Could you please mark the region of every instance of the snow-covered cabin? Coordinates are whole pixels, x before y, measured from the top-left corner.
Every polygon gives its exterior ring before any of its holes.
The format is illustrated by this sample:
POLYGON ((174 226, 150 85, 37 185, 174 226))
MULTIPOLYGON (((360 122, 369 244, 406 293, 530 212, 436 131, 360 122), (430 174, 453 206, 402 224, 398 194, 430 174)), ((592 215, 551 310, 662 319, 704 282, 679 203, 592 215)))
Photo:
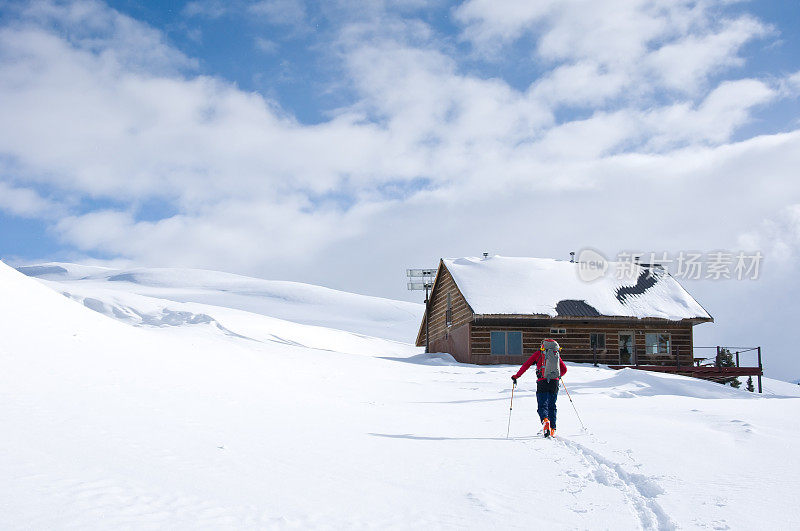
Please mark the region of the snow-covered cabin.
POLYGON ((661 268, 633 263, 625 265, 629 272, 622 281, 612 272, 618 264, 610 263, 609 273, 592 281, 583 280, 579 273, 580 263, 550 259, 492 256, 480 258, 441 259, 429 300, 429 326, 424 316, 416 341, 418 346, 426 345, 426 329, 430 335, 430 351, 447 352, 460 362, 479 364, 520 363, 537 350, 542 340, 549 337, 557 340, 563 348, 562 355, 566 361, 601 363, 615 365, 693 365, 693 325, 714 320, 697 301, 667 272, 661 268))

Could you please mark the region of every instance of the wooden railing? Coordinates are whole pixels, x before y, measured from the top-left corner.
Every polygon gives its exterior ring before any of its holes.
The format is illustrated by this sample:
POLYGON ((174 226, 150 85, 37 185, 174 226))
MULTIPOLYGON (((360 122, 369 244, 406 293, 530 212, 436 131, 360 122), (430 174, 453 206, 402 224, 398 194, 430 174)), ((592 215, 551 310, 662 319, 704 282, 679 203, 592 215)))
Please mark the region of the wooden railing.
POLYGON ((714 381, 722 381, 741 376, 757 376, 758 393, 763 393, 762 383, 763 369, 761 347, 726 347, 722 346, 700 347, 694 347, 695 350, 706 349, 715 349, 715 357, 692 357, 692 364, 682 364, 678 347, 674 346, 673 352, 674 364, 647 365, 640 363, 637 355, 636 359, 637 363, 629 365, 608 365, 614 369, 631 368, 635 369, 678 374, 714 381), (741 356, 750 352, 755 353, 757 360, 757 366, 743 366, 740 362, 741 356), (735 366, 722 366, 722 353, 725 348, 735 357, 735 366))

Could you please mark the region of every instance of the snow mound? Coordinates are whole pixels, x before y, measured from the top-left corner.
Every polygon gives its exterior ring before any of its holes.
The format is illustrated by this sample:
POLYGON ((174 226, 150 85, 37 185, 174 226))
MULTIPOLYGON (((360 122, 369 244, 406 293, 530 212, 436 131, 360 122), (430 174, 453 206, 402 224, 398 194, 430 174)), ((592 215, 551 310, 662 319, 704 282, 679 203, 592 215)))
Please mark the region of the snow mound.
POLYGON ((762 378, 764 394, 747 392, 743 387, 738 389, 714 382, 678 375, 627 368, 616 370, 605 367, 596 368, 582 364, 568 363, 569 373, 565 378, 569 390, 578 394, 602 394, 613 398, 660 397, 672 396, 705 399, 755 399, 767 396, 774 398, 800 398, 800 386, 793 386, 785 382, 768 378, 762 378))
POLYGON ((755 398, 755 394, 726 386, 713 382, 676 375, 625 368, 620 370, 609 370, 613 373, 609 377, 576 387, 580 391, 584 389, 600 390, 610 396, 618 398, 633 398, 639 396, 679 396, 709 399, 748 399, 755 398))
POLYGON ((453 359, 453 356, 447 353, 422 353, 402 358, 392 357, 384 357, 384 359, 407 362, 421 365, 436 366, 456 366, 465 365, 453 359))

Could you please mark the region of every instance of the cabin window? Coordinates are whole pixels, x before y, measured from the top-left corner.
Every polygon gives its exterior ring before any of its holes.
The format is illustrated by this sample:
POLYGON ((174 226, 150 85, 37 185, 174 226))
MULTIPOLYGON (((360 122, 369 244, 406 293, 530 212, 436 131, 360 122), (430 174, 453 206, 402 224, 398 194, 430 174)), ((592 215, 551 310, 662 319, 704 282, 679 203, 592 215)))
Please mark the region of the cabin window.
POLYGON ((593 350, 604 350, 606 347, 606 337, 605 333, 590 333, 590 348, 593 350))
POLYGON ((671 344, 671 338, 669 333, 645 333, 645 354, 654 356, 659 355, 669 355, 671 344))
POLYGON ((522 333, 520 332, 491 331, 490 336, 490 348, 491 354, 498 355, 522 355, 522 333))
POLYGON ((550 328, 550 334, 553 335, 561 335, 566 334, 566 329, 564 328, 550 328))
POLYGON ((452 325, 452 301, 451 294, 449 291, 447 294, 446 318, 446 326, 449 326, 448 327, 452 325))
POLYGON ((522 332, 507 332, 507 354, 512 355, 522 355, 522 332))
POLYGON ((490 335, 490 342, 491 354, 498 354, 502 355, 505 354, 505 340, 506 342, 505 332, 500 332, 492 331, 490 335))
POLYGON ((634 355, 635 351, 634 344, 635 344, 633 331, 620 331, 618 334, 618 346, 620 361, 621 364, 626 365, 634 363, 634 355))

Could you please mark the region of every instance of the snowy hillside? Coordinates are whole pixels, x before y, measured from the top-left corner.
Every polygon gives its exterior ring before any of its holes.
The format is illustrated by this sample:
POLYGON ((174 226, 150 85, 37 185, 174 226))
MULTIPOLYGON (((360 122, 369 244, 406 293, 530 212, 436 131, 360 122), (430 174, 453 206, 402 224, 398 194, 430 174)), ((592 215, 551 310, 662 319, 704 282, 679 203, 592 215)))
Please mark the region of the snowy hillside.
POLYGON ((0 463, 0 519, 3 528, 155 529, 358 528, 444 529, 462 528, 719 529, 783 528, 800 518, 797 439, 800 395, 792 384, 765 380, 766 396, 676 376, 571 365, 565 380, 588 431, 582 430, 565 394, 559 397, 559 439, 537 438, 533 375, 525 374, 515 394, 510 439, 506 439, 512 367, 461 366, 442 356, 422 356, 414 346, 333 329, 341 320, 379 330, 402 322, 371 311, 325 317, 322 308, 312 324, 284 321, 299 303, 291 297, 282 315, 277 297, 268 303, 279 310, 272 317, 213 302, 231 289, 230 301, 248 302, 247 288, 224 287, 217 275, 211 287, 205 274, 180 287, 174 279, 133 277, 115 281, 100 270, 83 271, 91 280, 50 279, 48 286, 0 264, 0 423, 5 428, 0 463), (59 295, 69 281, 72 298, 59 295))
MULTIPOLYGON (((52 283, 51 287, 85 302, 87 306, 133 322, 141 318, 135 315, 136 305, 147 304, 142 297, 130 297, 129 293, 176 302, 192 302, 217 307, 236 309, 304 324, 319 325, 371 336, 406 342, 414 341, 424 310, 424 305, 348 293, 322 287, 294 282, 264 280, 220 272, 186 269, 136 269, 122 270, 63 263, 48 263, 19 267, 23 273, 52 283)), ((149 308, 144 324, 157 324, 146 319, 162 319, 151 312, 156 308, 149 308)), ((161 301, 160 305, 168 310, 179 307, 161 301)), ((170 316, 166 315, 164 324, 168 324, 170 316)))

